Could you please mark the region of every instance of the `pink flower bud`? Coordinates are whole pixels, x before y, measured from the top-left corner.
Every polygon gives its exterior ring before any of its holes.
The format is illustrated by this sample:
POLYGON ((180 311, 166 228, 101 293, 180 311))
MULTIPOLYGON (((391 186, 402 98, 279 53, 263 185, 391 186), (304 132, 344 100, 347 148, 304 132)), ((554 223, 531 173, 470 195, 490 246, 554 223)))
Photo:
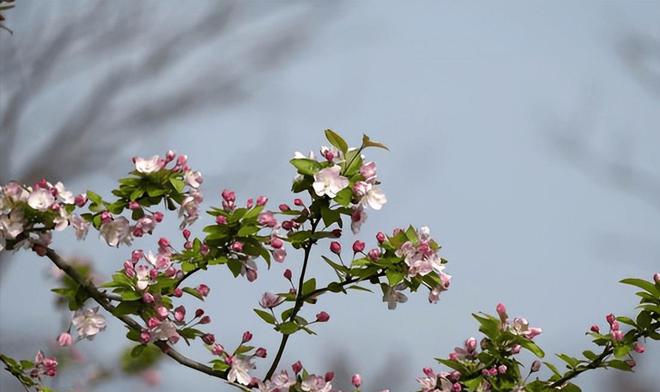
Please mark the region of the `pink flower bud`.
POLYGON ((176 267, 175 269, 172 265, 165 270, 165 276, 170 278, 175 276, 177 272, 176 267))
POLYGON ((302 370, 303 366, 301 362, 299 360, 292 365, 292 369, 295 375, 296 374, 297 374, 302 370))
POLYGON ((252 198, 249 198, 246 203, 246 207, 247 209, 251 209, 254 205, 254 202, 252 198))
POLYGON ((471 337, 465 341, 465 347, 468 352, 471 353, 475 351, 477 346, 477 342, 476 338, 472 337, 471 337))
POLYGON ((282 228, 288 231, 288 230, 292 230, 293 226, 293 222, 291 221, 283 221, 282 224, 282 228))
POLYGON ((137 263, 144 255, 143 251, 141 250, 133 250, 131 254, 131 260, 133 263, 137 263))
POLYGON ((201 284, 197 287, 197 291, 204 297, 208 296, 210 291, 210 289, 207 285, 203 284, 201 284))
POLYGON ((160 325, 160 320, 154 317, 150 317, 147 322, 147 326, 151 329, 155 328, 160 325))
POLYGON ((506 321, 508 317, 506 312, 506 308, 504 304, 500 303, 496 306, 496 310, 502 322, 506 321))
POLYGON ((516 344, 512 346, 511 350, 512 354, 517 354, 519 353, 521 349, 521 345, 517 344, 516 344))
POLYGON ((365 248, 365 243, 359 240, 356 240, 353 244, 352 248, 354 253, 358 253, 363 251, 365 248))
POLYGON ((297 198, 295 199, 294 200, 294 205, 299 206, 303 206, 304 204, 302 200, 303 199, 297 198))
POLYGON ((326 322, 330 319, 330 315, 326 312, 324 311, 322 311, 316 315, 316 321, 321 322, 326 322))
POLYGON ((615 316, 611 313, 606 316, 606 318, 607 322, 611 325, 616 320, 615 316))
POLYGON ((206 256, 209 254, 210 250, 208 245, 204 243, 200 247, 200 254, 204 256, 206 256))
POLYGON ((432 378, 436 377, 435 373, 431 368, 427 367, 426 367, 422 369, 424 374, 428 377, 432 378))
POLYGON ((67 332, 63 332, 58 336, 57 340, 58 344, 63 347, 69 346, 73 344, 73 339, 71 335, 67 332))
POLYGON ((154 297, 151 293, 147 292, 145 292, 142 296, 143 303, 144 302, 150 304, 154 302, 155 301, 154 297))
POLYGON ((334 253, 338 255, 341 253, 341 245, 339 242, 335 241, 332 241, 330 245, 330 250, 334 253))
POLYGON ((101 214, 101 219, 103 223, 108 223, 112 221, 113 219, 111 214, 107 211, 103 211, 101 214))
POLYGON ((235 252, 242 252, 243 250, 243 243, 239 242, 240 241, 235 241, 231 246, 231 250, 235 252))
POLYGON ((455 352, 451 352, 450 354, 449 352, 448 359, 454 361, 458 360, 458 354, 455 352))
POLYGON ((174 309, 174 318, 177 322, 181 322, 184 321, 185 317, 186 311, 184 306, 180 306, 174 309))
POLYGON ((151 335, 149 331, 145 330, 141 331, 139 336, 140 342, 144 344, 149 343, 151 339, 151 335))
POLYGON ((212 321, 211 320, 210 316, 206 315, 200 318, 199 324, 208 324, 212 321))
POLYGON ((267 354, 267 350, 265 348, 261 347, 255 351, 255 356, 261 358, 266 358, 267 354))
POLYGON ((208 345, 213 345, 211 344, 215 343, 215 337, 213 334, 209 333, 202 335, 201 339, 202 339, 203 342, 208 345))
POLYGON ((286 269, 283 274, 283 275, 287 280, 291 280, 292 278, 292 271, 290 269, 286 269))
POLYGON ((212 348, 212 350, 211 350, 214 355, 220 355, 224 352, 224 348, 222 345, 215 343, 212 348))
POLYGON ((195 311, 195 318, 201 317, 205 313, 203 309, 199 308, 195 311))
POLYGON ((360 374, 354 374, 352 377, 351 382, 354 387, 358 388, 361 386, 362 382, 362 380, 360 374))
POLYGON ((614 320, 611 324, 611 330, 618 330, 620 329, 620 325, 618 321, 616 320, 614 320))
POLYGON ((636 365, 636 361, 633 359, 631 358, 624 361, 630 368, 634 368, 636 365))
POLYGON ((164 218, 164 214, 162 212, 158 211, 153 214, 153 216, 154 220, 158 223, 162 222, 164 218))
POLYGON ((225 189, 221 194, 222 198, 226 201, 229 202, 233 202, 236 200, 236 196, 234 192, 228 189, 225 189))
POLYGON ((182 289, 178 287, 173 290, 173 296, 178 298, 182 297, 183 293, 182 289))
POLYGON ((334 378, 334 372, 330 371, 329 371, 325 373, 324 378, 325 382, 331 382, 334 378))
POLYGON ((660 284, 660 273, 655 273, 653 276, 654 281, 656 284, 660 284))
POLYGON ((615 341, 619 342, 623 340, 624 338, 624 334, 622 331, 618 330, 613 330, 611 333, 612 339, 615 341))
POLYGON ((455 383, 451 385, 453 386, 452 387, 451 392, 461 392, 463 389, 460 383, 455 383))
POLYGON ((502 364, 497 367, 497 370, 499 374, 505 374, 507 371, 507 366, 502 364))
POLYGON ((635 342, 633 345, 633 350, 638 353, 644 353, 645 351, 645 346, 642 344, 638 342, 635 342))
POLYGON ((268 200, 268 198, 267 197, 262 195, 262 196, 257 197, 256 202, 257 205, 259 206, 263 206, 267 204, 268 200))
POLYGON ((188 240, 191 234, 190 230, 188 229, 184 229, 182 232, 183 237, 187 240, 188 240))
POLYGON ((172 150, 168 150, 166 154, 165 158, 168 162, 172 161, 176 157, 176 153, 172 150))
POLYGON ((531 370, 532 372, 536 372, 539 371, 542 365, 541 361, 537 360, 536 360, 532 362, 531 370))
POLYGON ((245 331, 242 336, 242 343, 246 343, 252 340, 253 335, 252 334, 250 331, 245 331))
POLYGON ((128 208, 131 210, 136 210, 140 208, 140 204, 136 201, 130 201, 128 204, 128 208))
POLYGON ((161 237, 158 242, 159 247, 164 248, 168 248, 170 247, 170 243, 168 239, 164 237, 161 237))
POLYGON ((368 257, 373 261, 377 261, 380 257, 380 251, 381 250, 373 248, 375 249, 371 249, 368 253, 368 257))
POLYGON ((166 318, 168 314, 168 311, 166 307, 161 305, 156 308, 156 312, 160 318, 166 318))
POLYGON ((215 220, 216 224, 221 225, 225 225, 227 222, 226 217, 222 215, 218 215, 215 220))
POLYGON ((376 238, 379 243, 383 243, 385 241, 386 237, 384 233, 380 232, 378 232, 376 236, 376 238))
POLYGON ((275 237, 271 239, 270 244, 274 249, 278 249, 282 248, 283 244, 283 241, 279 238, 275 237))
POLYGON ((600 329, 598 325, 595 324, 590 327, 590 331, 596 333, 600 333, 600 329))
POLYGON ((144 230, 142 228, 138 227, 137 227, 133 230, 132 234, 136 237, 142 237, 144 234, 144 230))
POLYGON ((279 205, 279 210, 283 212, 285 212, 290 211, 290 207, 286 204, 285 205, 284 203, 279 205))
POLYGON ((257 271, 252 269, 248 269, 246 273, 246 277, 249 282, 254 282, 258 277, 257 271))
POLYGON ((83 207, 87 202, 87 196, 84 194, 80 194, 75 197, 74 202, 77 207, 83 207))

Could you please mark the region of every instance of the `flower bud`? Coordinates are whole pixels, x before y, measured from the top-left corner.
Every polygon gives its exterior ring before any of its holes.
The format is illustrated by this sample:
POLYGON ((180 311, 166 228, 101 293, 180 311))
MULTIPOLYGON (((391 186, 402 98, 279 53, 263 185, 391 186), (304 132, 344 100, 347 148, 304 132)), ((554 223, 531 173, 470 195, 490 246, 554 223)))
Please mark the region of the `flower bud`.
POLYGON ((233 202, 237 199, 236 198, 235 192, 232 191, 228 189, 225 189, 221 194, 222 198, 226 201, 229 202, 233 202))
POLYGON ((176 157, 176 153, 172 150, 168 150, 165 157, 166 161, 170 162, 171 161, 176 157))
POLYGON ((275 237, 271 239, 270 243, 271 247, 275 249, 279 249, 282 248, 283 244, 283 241, 279 238, 275 237))
POLYGON ((654 281, 656 284, 660 284, 660 273, 655 273, 653 276, 654 281))
POLYGON ((325 373, 324 378, 325 382, 331 382, 334 378, 334 372, 330 371, 329 371, 325 373))
POLYGON ((139 203, 136 201, 130 201, 128 204, 128 208, 131 210, 136 210, 140 208, 141 208, 139 203))
POLYGON ((159 247, 164 248, 168 248, 170 247, 170 243, 168 239, 164 237, 161 237, 158 242, 159 247))
POLYGON ((363 251, 365 248, 365 243, 359 240, 356 240, 353 244, 352 248, 354 253, 358 253, 363 251))
POLYGON ((64 347, 69 346, 73 344, 73 339, 71 335, 67 332, 63 332, 58 336, 57 340, 58 344, 62 347, 64 347))
POLYGON ((633 350, 638 353, 644 353, 645 351, 645 346, 642 344, 638 342, 635 342, 633 345, 633 350))
POLYGON ((174 318, 177 322, 181 322, 184 321, 185 317, 186 311, 184 306, 180 306, 174 309, 174 318))
POLYGON ((257 206, 263 206, 267 204, 268 200, 269 199, 265 196, 262 195, 257 197, 256 202, 257 206))
POLYGON ((292 365, 292 369, 295 375, 296 374, 297 374, 302 370, 303 366, 301 362, 299 361, 298 361, 293 364, 292 365))
POLYGON ((148 292, 145 292, 142 296, 143 303, 144 302, 150 304, 154 302, 155 300, 152 294, 148 292))
POLYGON ((612 331, 611 334, 613 340, 619 342, 623 340, 624 338, 624 333, 621 331, 617 329, 612 331))
POLYGON ((517 344, 516 344, 512 346, 511 350, 512 354, 518 354, 521 350, 521 345, 517 344))
POLYGON ((326 312, 324 311, 322 311, 316 315, 316 321, 321 322, 326 322, 330 319, 330 315, 326 312))
POLYGON ((636 365, 636 361, 633 359, 631 358, 624 361, 630 368, 634 368, 636 365))
POLYGON ((474 352, 476 350, 477 342, 476 338, 472 337, 471 337, 465 341, 465 346, 466 350, 470 353, 474 352))
POLYGON ((433 378, 436 376, 434 371, 430 368, 428 367, 426 367, 422 369, 424 374, 428 377, 433 378))
POLYGON ((375 249, 371 249, 368 253, 368 257, 373 261, 377 261, 380 257, 380 251, 381 250, 373 248, 375 249))
POLYGON ((334 253, 338 255, 341 253, 341 245, 339 242, 335 241, 332 241, 330 245, 330 250, 334 253))
POLYGON ((187 240, 188 240, 191 234, 190 230, 188 229, 184 229, 182 232, 183 237, 187 240))
POLYGON ((255 351, 255 356, 259 357, 260 358, 266 358, 267 354, 267 350, 265 348, 261 347, 255 351))
POLYGON ((144 330, 140 332, 139 338, 141 343, 145 344, 149 343, 151 339, 151 335, 149 331, 145 330, 144 330))
POLYGON ((292 271, 290 269, 286 269, 283 274, 283 275, 287 280, 291 280, 292 278, 292 271))
POLYGON ((615 316, 611 313, 609 313, 606 317, 607 322, 611 325, 616 320, 615 316))
POLYGON ((455 383, 451 385, 453 386, 452 387, 451 392, 461 392, 463 389, 460 383, 455 383))
POLYGON ((247 209, 251 209, 254 205, 254 202, 252 198, 249 198, 246 203, 246 207, 247 209))
POLYGON ((600 333, 600 329, 598 325, 595 324, 590 327, 590 331, 596 333, 600 333))
POLYGON ((164 214, 162 212, 158 211, 153 214, 153 216, 154 220, 158 223, 162 222, 164 218, 164 214))
POLYGON ((297 198, 295 199, 294 200, 294 205, 299 206, 303 206, 304 204, 302 200, 303 199, 297 198))
POLYGON ((86 195, 84 194, 80 194, 75 197, 74 202, 77 207, 82 207, 86 204, 88 200, 86 195))
POLYGON ((249 331, 245 331, 242 336, 242 343, 246 343, 250 341, 251 340, 253 336, 251 332, 249 331))
POLYGON ((497 367, 497 370, 499 374, 505 374, 507 371, 507 366, 503 364, 497 367))
POLYGON ((362 382, 362 380, 360 374, 354 374, 352 377, 351 382, 354 387, 358 388, 361 386, 362 382))
POLYGON ((216 343, 213 345, 211 350, 214 355, 221 355, 224 351, 224 347, 221 345, 216 343))
POLYGON ((508 316, 506 312, 506 308, 504 304, 500 303, 496 306, 496 310, 502 322, 504 322, 507 320, 508 316))
POLYGON ((379 243, 383 243, 385 241, 386 237, 384 233, 382 232, 378 232, 376 236, 376 238, 379 243))
POLYGON ((154 317, 152 317, 147 320, 147 326, 151 329, 155 328, 160 325, 160 320, 154 317))
POLYGON ((286 204, 283 203, 279 205, 279 209, 281 212, 285 212, 290 211, 290 207, 286 204))
POLYGON ((218 215, 215 220, 216 224, 221 225, 225 225, 227 222, 226 217, 222 215, 218 215))
POLYGON ((231 245, 231 250, 233 250, 235 252, 242 252, 243 250, 243 245, 241 242, 237 241, 231 245))
POLYGON ((204 343, 208 345, 211 345, 215 343, 215 337, 213 334, 209 333, 202 335, 202 337, 201 338, 204 343))
POLYGON ((620 329, 620 325, 618 321, 616 320, 614 320, 611 324, 611 330, 615 331, 620 329))
POLYGON ((197 287, 197 291, 204 297, 208 296, 210 291, 210 289, 207 285, 203 284, 201 284, 197 287))
POLYGON ((156 308, 156 312, 160 318, 166 318, 168 314, 168 311, 166 307, 161 305, 156 308))
POLYGON ((173 296, 178 298, 182 297, 183 293, 182 289, 177 287, 173 291, 173 296))
POLYGON ((531 372, 535 372, 539 371, 542 365, 541 361, 537 360, 535 360, 532 364, 531 368, 531 372))
POLYGON ((200 318, 199 324, 208 324, 212 321, 211 320, 210 316, 206 315, 200 318))

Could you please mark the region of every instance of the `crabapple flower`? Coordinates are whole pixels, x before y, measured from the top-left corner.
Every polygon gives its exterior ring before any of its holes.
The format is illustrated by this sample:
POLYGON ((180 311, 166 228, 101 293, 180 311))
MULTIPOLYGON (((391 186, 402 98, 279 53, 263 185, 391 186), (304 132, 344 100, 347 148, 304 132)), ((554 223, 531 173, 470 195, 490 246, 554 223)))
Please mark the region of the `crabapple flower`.
POLYGON ((270 292, 265 292, 267 293, 264 293, 259 303, 261 307, 268 309, 276 307, 284 301, 284 299, 278 295, 270 292))
POLYGON ((42 212, 47 211, 50 207, 55 201, 55 199, 50 191, 42 188, 38 188, 30 193, 28 200, 28 204, 31 208, 42 212))
POLYGON ((354 234, 358 234, 363 223, 365 223, 367 219, 367 215, 362 206, 358 206, 353 209, 351 216, 351 229, 354 234))
POLYGON ((278 374, 274 375, 271 379, 264 382, 259 382, 258 386, 260 392, 288 392, 290 387, 296 384, 296 380, 289 377, 288 373, 284 370, 278 374))
POLYGON ((75 235, 78 240, 84 240, 88 234, 90 223, 84 219, 79 216, 76 215, 75 214, 71 220, 71 224, 75 231, 75 235))
POLYGON ((124 217, 119 217, 114 220, 102 224, 100 228, 100 234, 109 246, 117 247, 121 243, 128 245, 130 245, 132 241, 130 226, 129 221, 124 217))
POLYGON ((151 332, 154 339, 163 341, 168 340, 173 343, 179 340, 179 335, 176 326, 172 321, 168 320, 164 320, 154 327, 151 332))
POLYGON ((312 185, 315 192, 318 196, 327 196, 333 199, 337 194, 337 193, 349 185, 349 180, 345 177, 340 175, 341 169, 339 165, 335 165, 321 170, 314 175, 314 182, 312 185))
POLYGON ((97 334, 106 328, 106 321, 104 317, 98 313, 99 307, 82 309, 75 312, 72 321, 72 323, 77 330, 79 337, 83 339, 86 338, 90 340, 97 334))
POLYGON ((368 182, 372 182, 375 180, 376 176, 376 166, 375 162, 367 162, 369 163, 365 163, 360 167, 359 171, 361 176, 368 182))
POLYGON ((34 368, 31 373, 31 377, 37 377, 42 374, 53 377, 57 374, 57 368, 58 364, 57 360, 53 357, 46 357, 42 351, 38 351, 35 357, 35 363, 34 368))
POLYGON ((248 358, 244 358, 234 357, 231 362, 231 368, 227 376, 227 380, 230 382, 238 382, 239 384, 246 385, 250 384, 252 378, 249 374, 250 370, 255 368, 255 365, 248 358))
POLYGON ((159 171, 163 168, 165 164, 165 160, 161 159, 158 155, 155 155, 150 158, 135 157, 133 160, 135 167, 136 171, 143 174, 149 174, 154 173, 159 171))
POLYGON ((71 335, 67 332, 63 332, 58 336, 57 340, 58 344, 63 347, 69 346, 73 344, 73 339, 71 335))
POLYGON ((184 173, 184 180, 186 184, 192 188, 199 188, 203 182, 203 178, 201 173, 202 172, 189 170, 184 173))
POLYGON ((314 375, 310 375, 303 380, 300 387, 302 391, 307 392, 330 392, 332 389, 332 383, 325 381, 325 378, 320 376, 314 375))
POLYGON ((63 186, 62 182, 57 182, 54 187, 56 190, 58 199, 65 204, 74 204, 75 200, 73 193, 65 189, 64 184, 63 186))
POLYGON ((382 301, 388 303, 388 309, 392 310, 396 309, 397 303, 405 303, 408 299, 406 295, 399 291, 405 289, 405 285, 401 284, 393 287, 386 286, 384 293, 382 301))
POLYGON ((368 206, 375 210, 380 210, 385 203, 386 205, 387 199, 384 193, 380 188, 367 184, 366 191, 362 197, 360 204, 368 206))

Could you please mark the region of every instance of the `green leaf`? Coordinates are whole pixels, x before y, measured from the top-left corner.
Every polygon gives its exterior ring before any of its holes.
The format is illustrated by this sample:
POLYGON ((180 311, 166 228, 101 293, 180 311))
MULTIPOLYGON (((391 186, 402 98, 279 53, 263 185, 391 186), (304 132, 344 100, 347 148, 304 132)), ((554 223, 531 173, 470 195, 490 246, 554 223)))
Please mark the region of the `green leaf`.
POLYGON ((143 353, 147 346, 143 344, 139 345, 138 345, 133 348, 130 353, 131 357, 135 357, 134 358, 139 356, 143 353))
POLYGON ((351 188, 347 187, 338 192, 335 196, 333 200, 338 204, 344 206, 348 206, 350 203, 352 199, 353 193, 351 188))
POLYGON ((660 298, 660 289, 657 288, 655 284, 645 280, 636 278, 629 278, 619 281, 622 283, 635 286, 643 289, 651 294, 656 298, 660 298))
POLYGON ((267 323, 270 324, 275 324, 276 320, 274 316, 269 312, 263 310, 257 309, 253 309, 256 314, 267 323))
POLYGON ((293 321, 289 321, 279 325, 276 329, 280 332, 286 335, 289 335, 296 332, 299 328, 299 326, 293 321))
POLYGON ((170 177, 170 182, 174 188, 178 193, 182 193, 185 187, 185 182, 182 180, 178 178, 174 177, 170 177))
POLYGON ((627 344, 623 344, 623 345, 616 346, 614 349, 614 354, 616 358, 622 358, 628 354, 631 350, 631 346, 627 344))
POLYGON ((120 295, 123 301, 134 301, 138 300, 142 298, 141 294, 134 291, 128 290, 123 290, 120 295))
POLYGON ((313 175, 317 173, 321 168, 321 164, 317 161, 312 159, 304 158, 295 158, 289 162, 297 169, 299 173, 307 175, 313 175))
POLYGON ((197 289, 189 287, 185 287, 181 290, 183 291, 203 301, 204 301, 204 297, 199 292, 197 289))
POLYGON ((390 286, 394 287, 404 279, 404 275, 402 272, 391 270, 387 270, 386 275, 390 286))
POLYGON ((87 191, 87 197, 92 203, 97 204, 103 204, 103 201, 100 195, 96 194, 96 193, 91 191, 87 191))
POLYGON ((519 342, 521 346, 531 352, 535 355, 540 358, 544 357, 544 352, 537 344, 530 340, 525 338, 524 338, 519 341, 519 342))
POLYGON ((631 371, 631 368, 625 361, 621 360, 611 360, 606 363, 607 366, 617 369, 625 371, 631 371))
POLYGON ((329 129, 328 129, 326 130, 325 131, 325 135, 327 139, 330 143, 331 144, 343 153, 345 154, 346 153, 348 149, 348 144, 343 138, 333 131, 329 129))
POLYGON ((248 225, 240 228, 237 234, 238 237, 246 237, 257 233, 260 229, 260 228, 254 225, 248 225))
POLYGON ((381 148, 389 151, 389 148, 385 145, 381 143, 370 140, 370 138, 365 134, 364 136, 363 134, 362 145, 364 147, 372 147, 381 148))
POLYGON ((567 363, 570 368, 574 368, 579 364, 579 360, 578 359, 565 354, 556 354, 556 356, 562 360, 567 363))
POLYGON ((302 289, 302 295, 304 296, 312 292, 316 289, 316 278, 312 278, 304 282, 302 289))

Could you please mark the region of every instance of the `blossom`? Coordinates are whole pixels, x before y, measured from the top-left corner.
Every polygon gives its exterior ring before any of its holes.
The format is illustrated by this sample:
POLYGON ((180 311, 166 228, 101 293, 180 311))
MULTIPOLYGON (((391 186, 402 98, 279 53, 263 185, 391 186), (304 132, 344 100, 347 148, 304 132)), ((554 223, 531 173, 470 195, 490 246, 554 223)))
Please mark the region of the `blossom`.
POLYGON ((184 173, 184 180, 190 187, 195 188, 199 188, 200 186, 203 182, 203 178, 201 173, 202 172, 189 170, 184 173))
POLYGON ((102 224, 100 228, 100 234, 105 240, 108 245, 117 247, 121 243, 129 245, 132 241, 130 230, 130 222, 124 217, 119 217, 116 219, 102 224))
POLYGON ((303 380, 300 387, 302 391, 307 392, 330 392, 332 389, 332 383, 325 381, 324 377, 319 376, 315 375, 310 375, 303 380))
POLYGON ((248 281, 252 282, 257 279, 257 267, 256 263, 253 258, 247 258, 249 259, 242 260, 241 271, 241 275, 247 277, 248 281))
POLYGON ((289 376, 286 370, 282 370, 279 374, 274 375, 270 380, 265 381, 265 383, 261 382, 258 384, 260 392, 288 392, 290 387, 296 384, 296 380, 289 377, 289 376))
POLYGON ((263 226, 272 227, 270 228, 277 226, 277 221, 274 215, 271 211, 266 211, 261 213, 260 213, 258 217, 258 223, 263 226))
POLYGON ((260 306, 267 309, 275 307, 282 303, 284 299, 278 295, 270 292, 265 292, 259 302, 260 306))
POLYGON ((79 337, 83 338, 92 339, 97 334, 106 328, 106 321, 104 317, 98 313, 99 307, 94 308, 82 309, 75 312, 72 321, 72 323, 77 330, 79 337))
POLYGON ((38 188, 30 193, 28 200, 28 205, 34 209, 42 212, 47 211, 50 207, 55 201, 55 199, 50 191, 42 188, 38 188))
POLYGON ((239 384, 246 385, 250 384, 252 378, 248 372, 256 366, 247 358, 234 357, 231 362, 231 367, 226 379, 230 382, 238 382, 239 384))
POLYGON ((361 226, 367 219, 367 215, 362 206, 357 206, 359 207, 354 208, 351 215, 351 229, 354 234, 358 234, 360 230, 361 226))
POLYGON ((136 169, 139 173, 146 174, 150 174, 161 170, 165 166, 165 161, 158 156, 159 155, 155 155, 150 158, 135 157, 133 160, 136 169))
POLYGON ((180 225, 180 229, 183 229, 187 225, 191 225, 198 219, 199 215, 199 205, 203 202, 203 198, 202 193, 194 189, 183 201, 180 208, 178 213, 179 217, 184 217, 180 225))
POLYGON ((365 181, 369 182, 373 182, 375 180, 376 176, 376 166, 375 162, 369 162, 362 164, 362 165, 359 170, 360 174, 364 177, 365 181))
POLYGON ((35 361, 34 368, 31 373, 32 377, 37 377, 41 374, 44 374, 48 376, 52 377, 56 376, 58 363, 54 357, 46 357, 42 351, 38 351, 35 357, 35 361))
POLYGON ((154 327, 151 332, 154 339, 163 341, 168 340, 174 343, 179 340, 179 335, 177 331, 176 326, 172 321, 168 320, 164 320, 154 327))
POLYGON ((405 303, 408 299, 406 295, 399 291, 405 289, 405 285, 401 284, 394 287, 386 286, 383 296, 383 302, 387 302, 388 306, 388 309, 392 310, 396 308, 397 303, 405 303))
POLYGON ((57 196, 59 200, 66 204, 73 204, 75 200, 73 193, 65 189, 64 184, 63 186, 62 182, 57 182, 54 187, 57 191, 57 196))
POLYGON ((386 204, 387 200, 386 196, 380 188, 373 186, 369 184, 368 190, 361 200, 361 205, 367 205, 371 208, 375 210, 380 210, 384 204, 386 204))
POLYGON ((334 166, 320 170, 319 172, 314 175, 314 182, 312 185, 315 192, 318 196, 322 196, 326 195, 331 198, 334 198, 338 192, 345 188, 349 185, 349 180, 345 177, 340 175, 341 167, 335 164, 334 166))
POLYGON ((58 344, 63 347, 72 345, 73 341, 72 336, 67 332, 63 332, 58 336, 57 340, 58 344))

